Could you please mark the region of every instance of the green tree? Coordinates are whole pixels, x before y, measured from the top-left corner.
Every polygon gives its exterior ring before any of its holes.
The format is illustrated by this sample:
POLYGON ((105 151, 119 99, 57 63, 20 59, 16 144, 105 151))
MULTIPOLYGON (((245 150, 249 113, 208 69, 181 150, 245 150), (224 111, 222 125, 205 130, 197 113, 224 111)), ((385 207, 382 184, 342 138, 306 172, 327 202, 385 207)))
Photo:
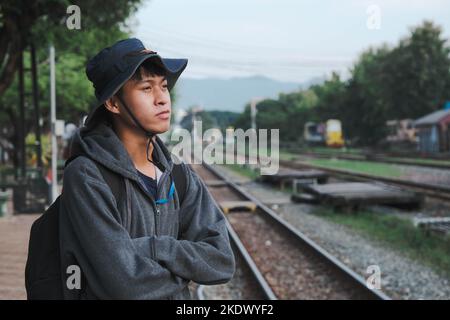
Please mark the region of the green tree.
MULTIPOLYGON (((0 60, 0 114, 1 136, 17 147, 18 141, 19 110, 18 77, 14 77, 17 65, 14 57, 34 43, 37 53, 39 101, 44 128, 48 128, 49 112, 49 72, 48 47, 51 42, 55 46, 56 56, 56 76, 57 88, 56 92, 57 110, 57 117, 67 121, 78 122, 81 114, 85 113, 95 105, 95 99, 91 83, 87 79, 84 71, 87 60, 101 49, 121 39, 128 37, 127 20, 131 14, 135 11, 142 0, 135 0, 110 2, 106 9, 103 1, 69 1, 43 0, 41 1, 3 1, 0 5, 0 60), (67 7, 73 4, 79 5, 81 12, 81 30, 70 30, 66 27, 67 7)), ((34 111, 30 96, 27 96, 25 107, 25 135, 35 129, 34 116, 34 111)), ((30 73, 25 73, 25 92, 31 92, 30 73)), ((24 66, 26 70, 30 68, 30 54, 25 50, 24 55, 24 66)), ((13 154, 13 161, 17 166, 17 156, 13 154)))
MULTIPOLYGON (((0 4, 0 96, 11 85, 19 62, 21 52, 31 44, 47 47, 48 42, 53 42, 58 50, 60 46, 74 52, 80 42, 75 40, 89 40, 94 49, 103 42, 104 36, 110 33, 114 36, 119 28, 124 25, 124 22, 138 7, 142 0, 110 1, 106 7, 104 1, 94 0, 80 0, 76 1, 62 0, 42 0, 38 1, 28 0, 3 0, 0 4), (71 5, 77 5, 81 8, 81 30, 69 30, 66 28, 67 8, 71 5), (81 31, 95 29, 102 30, 103 39, 92 34, 90 39, 85 38, 81 31)), ((89 49, 85 49, 85 53, 89 53, 89 49)))
POLYGON ((441 108, 445 101, 450 98, 450 46, 446 39, 442 37, 442 29, 431 22, 426 21, 421 25, 412 29, 410 36, 400 41, 399 45, 391 51, 382 67, 382 71, 385 76, 383 83, 389 110, 389 116, 396 119, 411 118, 417 118, 441 108))
POLYGON ((386 135, 386 121, 393 119, 417 118, 441 108, 444 102, 450 98, 450 49, 442 35, 442 30, 430 22, 425 21, 422 25, 412 29, 409 37, 401 40, 397 46, 390 48, 385 45, 377 49, 370 49, 363 53, 351 71, 351 76, 343 99, 344 103, 341 114, 347 133, 361 144, 366 145, 374 145, 383 139, 386 135))
MULTIPOLYGON (((342 121, 345 137, 362 146, 374 146, 386 137, 386 121, 393 119, 417 118, 441 108, 445 100, 450 100, 450 47, 447 39, 442 38, 442 29, 430 22, 426 21, 411 30, 410 35, 394 46, 383 45, 379 47, 365 50, 350 69, 350 79, 343 81, 337 73, 332 73, 331 77, 322 83, 300 91, 279 95, 278 99, 265 100, 257 104, 257 128, 280 129, 280 140, 285 141, 299 141, 302 136, 305 123, 309 121, 323 122, 334 117, 342 121)), ((244 111, 234 121, 234 127, 245 129, 251 128, 250 105, 246 104, 244 111)))
POLYGON ((383 72, 383 64, 390 51, 386 46, 376 49, 370 49, 363 53, 351 71, 351 77, 347 84, 345 92, 342 98, 341 118, 345 132, 354 142, 365 145, 370 145, 374 144, 386 136, 385 123, 391 117, 389 113, 386 88, 384 84, 388 75, 383 72))

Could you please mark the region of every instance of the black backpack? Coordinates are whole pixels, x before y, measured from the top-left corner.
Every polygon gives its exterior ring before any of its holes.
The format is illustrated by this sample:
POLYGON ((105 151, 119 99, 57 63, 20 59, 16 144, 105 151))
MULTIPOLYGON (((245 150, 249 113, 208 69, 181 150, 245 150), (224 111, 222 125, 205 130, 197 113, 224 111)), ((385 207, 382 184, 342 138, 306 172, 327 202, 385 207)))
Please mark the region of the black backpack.
MULTIPOLYGON (((25 283, 28 300, 60 300, 64 299, 62 274, 60 263, 59 230, 59 219, 60 195, 51 206, 32 224, 29 241, 28 254, 25 271, 25 283)), ((119 175, 108 169, 102 165, 96 163, 105 180, 110 187, 113 193, 116 198, 116 202, 124 201, 125 191, 125 186, 124 179, 119 175)), ((172 172, 172 176, 179 195, 180 204, 183 202, 186 191, 186 177, 180 165, 174 164, 172 172)), ((73 156, 66 161, 65 168, 70 161, 77 157, 73 156)))

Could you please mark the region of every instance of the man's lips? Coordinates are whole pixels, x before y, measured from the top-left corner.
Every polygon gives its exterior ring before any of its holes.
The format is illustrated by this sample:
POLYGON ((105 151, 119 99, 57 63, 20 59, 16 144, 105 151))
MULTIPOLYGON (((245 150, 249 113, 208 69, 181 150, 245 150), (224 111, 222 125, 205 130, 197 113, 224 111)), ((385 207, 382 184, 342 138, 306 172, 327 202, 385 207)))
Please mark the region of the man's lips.
POLYGON ((168 118, 170 114, 170 111, 163 111, 161 112, 156 114, 157 117, 166 118, 168 118))

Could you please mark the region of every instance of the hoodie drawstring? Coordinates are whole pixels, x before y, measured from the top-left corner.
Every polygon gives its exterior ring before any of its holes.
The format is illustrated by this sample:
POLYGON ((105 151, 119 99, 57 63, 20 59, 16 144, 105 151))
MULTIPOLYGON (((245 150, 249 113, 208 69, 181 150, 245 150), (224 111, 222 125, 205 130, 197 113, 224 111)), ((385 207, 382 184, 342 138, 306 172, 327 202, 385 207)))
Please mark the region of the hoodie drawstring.
POLYGON ((138 127, 143 131, 144 131, 147 137, 148 141, 147 140, 146 154, 147 160, 155 165, 159 167, 160 161, 155 161, 158 163, 156 163, 150 159, 149 154, 149 150, 150 144, 153 144, 154 149, 155 148, 154 141, 153 143, 153 138, 155 135, 155 133, 151 131, 145 129, 137 119, 119 95, 116 95, 130 116, 138 127))

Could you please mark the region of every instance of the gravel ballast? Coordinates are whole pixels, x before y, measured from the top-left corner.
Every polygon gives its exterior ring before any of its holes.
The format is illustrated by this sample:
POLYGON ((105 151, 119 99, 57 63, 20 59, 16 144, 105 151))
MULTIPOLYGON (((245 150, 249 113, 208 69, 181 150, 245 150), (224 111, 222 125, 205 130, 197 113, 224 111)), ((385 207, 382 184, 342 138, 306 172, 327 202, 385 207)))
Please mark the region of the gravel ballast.
MULTIPOLYGON (((272 206, 275 211, 284 219, 313 240, 348 266, 365 278, 369 276, 367 268, 373 265, 379 266, 381 273, 381 289, 395 299, 450 299, 450 282, 448 278, 440 275, 431 268, 410 258, 404 254, 345 226, 337 224, 310 213, 314 206, 303 204, 296 204, 292 203, 272 206)), ((271 202, 266 199, 283 198, 289 198, 289 194, 281 192, 274 188, 254 182, 249 182, 241 186, 246 190, 264 202, 271 202)), ((232 179, 243 180, 241 176, 222 166, 214 166, 222 173, 232 179)))

